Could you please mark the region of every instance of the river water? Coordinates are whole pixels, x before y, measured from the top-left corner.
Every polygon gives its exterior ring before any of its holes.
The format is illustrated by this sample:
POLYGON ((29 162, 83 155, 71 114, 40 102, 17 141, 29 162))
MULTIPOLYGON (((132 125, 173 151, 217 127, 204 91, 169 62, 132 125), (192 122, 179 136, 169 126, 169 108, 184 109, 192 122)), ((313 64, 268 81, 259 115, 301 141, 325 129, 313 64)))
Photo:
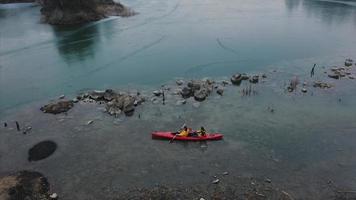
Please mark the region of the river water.
POLYGON ((0 5, 0 115, 2 120, 9 122, 10 128, 0 128, 0 172, 9 172, 26 169, 39 171, 45 174, 53 185, 53 190, 66 199, 110 199, 121 190, 135 186, 150 187, 156 184, 210 184, 213 175, 227 171, 233 176, 268 178, 278 187, 287 191, 298 199, 333 199, 335 189, 355 191, 356 185, 356 134, 356 81, 347 79, 337 80, 329 79, 324 72, 332 65, 342 66, 346 58, 356 59, 356 3, 352 1, 272 0, 268 2, 255 0, 199 0, 195 1, 181 0, 162 1, 125 0, 121 2, 140 13, 136 16, 125 18, 114 17, 80 26, 65 27, 51 26, 40 22, 39 7, 29 4, 0 5), (193 106, 193 100, 182 106, 175 106, 176 99, 167 97, 167 105, 147 103, 137 110, 133 117, 114 118, 102 112, 101 106, 78 104, 66 115, 44 115, 37 109, 49 100, 64 94, 70 96, 84 90, 112 88, 151 91, 180 78, 188 79, 209 77, 216 80, 228 79, 234 72, 264 73, 268 76, 265 82, 253 86, 258 95, 241 97, 241 87, 227 87, 223 98, 213 94, 206 102, 193 106), (203 124, 211 131, 218 131, 225 135, 224 141, 205 144, 168 143, 150 140, 150 131, 175 129, 185 122, 196 128, 203 124), (27 150, 44 139, 53 140, 58 144, 58 150, 48 159, 36 162, 27 162, 27 150), (285 88, 292 76, 298 76, 301 81, 309 84, 307 93, 286 93, 285 88), (30 125, 34 128, 29 135, 24 136, 11 127, 15 119, 23 125, 30 125), (323 90, 309 86, 315 80, 322 80, 334 84, 335 88, 323 90), (317 66, 315 78, 310 78, 309 71, 315 62, 317 66), (95 121, 91 126, 85 125, 90 119, 95 121))

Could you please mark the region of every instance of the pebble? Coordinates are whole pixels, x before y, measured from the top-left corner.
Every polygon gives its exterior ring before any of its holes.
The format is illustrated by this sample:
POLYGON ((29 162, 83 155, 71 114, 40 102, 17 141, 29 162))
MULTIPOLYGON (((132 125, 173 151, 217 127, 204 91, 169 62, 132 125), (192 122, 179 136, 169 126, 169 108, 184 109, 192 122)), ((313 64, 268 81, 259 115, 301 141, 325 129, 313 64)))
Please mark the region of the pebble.
POLYGON ((204 198, 200 198, 199 200, 206 200, 204 198))
POLYGON ((59 95, 59 99, 64 99, 65 97, 65 95, 61 95, 60 97, 59 95))
POLYGON ((178 100, 176 103, 176 105, 182 105, 186 104, 187 101, 184 99, 182 100, 178 100))
POLYGON ((223 175, 228 175, 230 173, 226 172, 223 172, 223 175))
POLYGON ((265 182, 269 183, 273 182, 269 179, 267 178, 266 177, 265 182))
POLYGON ((221 181, 219 179, 215 179, 212 183, 213 184, 217 184, 221 181))
POLYGON ((87 122, 87 125, 89 125, 93 123, 95 121, 91 120, 87 122))
POLYGON ((307 91, 307 89, 306 88, 302 88, 301 92, 302 91, 304 93, 308 92, 307 91))
POLYGON ((54 193, 49 196, 51 199, 57 199, 58 197, 57 193, 54 193))
POLYGON ((199 102, 195 102, 194 104, 193 102, 193 107, 195 108, 199 108, 200 107, 200 103, 199 102))

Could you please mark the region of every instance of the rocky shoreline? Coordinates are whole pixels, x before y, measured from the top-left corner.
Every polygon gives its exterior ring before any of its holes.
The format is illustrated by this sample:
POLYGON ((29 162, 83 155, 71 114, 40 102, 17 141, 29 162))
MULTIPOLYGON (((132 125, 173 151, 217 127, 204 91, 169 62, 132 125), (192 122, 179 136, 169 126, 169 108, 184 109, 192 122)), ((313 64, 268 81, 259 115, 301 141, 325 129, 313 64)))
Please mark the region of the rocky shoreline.
MULTIPOLYGON (((257 93, 251 86, 255 84, 263 84, 267 78, 267 74, 253 74, 249 75, 245 73, 237 73, 231 76, 230 80, 220 80, 218 81, 209 79, 195 80, 176 80, 174 85, 162 85, 160 89, 149 92, 152 95, 142 94, 140 92, 132 93, 116 91, 112 89, 107 89, 103 91, 97 90, 87 92, 79 95, 71 100, 64 100, 65 95, 60 96, 59 99, 49 103, 40 108, 44 113, 58 114, 61 113, 65 113, 71 109, 77 102, 104 104, 106 112, 111 115, 117 117, 122 114, 129 116, 133 116, 136 107, 148 102, 155 104, 162 103, 164 106, 168 100, 172 100, 176 102, 175 105, 182 105, 187 103, 187 99, 193 99, 197 105, 201 102, 206 101, 212 95, 216 95, 223 96, 226 88, 230 86, 240 87, 243 82, 245 82, 250 85, 241 89, 241 96, 247 96, 256 95, 257 93)), ((316 80, 312 83, 300 82, 298 77, 295 75, 285 89, 289 92, 293 92, 308 93, 308 87, 324 89, 329 89, 335 86, 332 83, 316 80)), ((338 77, 331 76, 325 70, 323 74, 328 74, 328 78, 339 79, 345 77, 352 78, 356 73, 353 67, 353 60, 347 59, 344 67, 330 67, 330 72, 337 74, 338 77)))

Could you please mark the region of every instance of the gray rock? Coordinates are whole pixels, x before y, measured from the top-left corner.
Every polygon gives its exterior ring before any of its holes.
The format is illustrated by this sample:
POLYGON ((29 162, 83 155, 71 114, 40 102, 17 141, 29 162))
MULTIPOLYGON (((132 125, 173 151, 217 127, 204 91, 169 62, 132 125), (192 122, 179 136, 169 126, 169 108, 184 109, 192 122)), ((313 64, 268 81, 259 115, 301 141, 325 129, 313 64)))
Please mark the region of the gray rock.
POLYGON ((65 95, 61 95, 60 97, 59 95, 59 99, 64 99, 65 97, 65 95))
POLYGON ((242 75, 238 73, 236 74, 235 74, 230 78, 232 79, 230 79, 232 84, 236 85, 240 85, 242 81, 242 75))
POLYGON ((117 95, 112 89, 109 89, 105 90, 103 98, 105 101, 112 101, 115 97, 117 95))
POLYGON ((78 98, 75 98, 71 101, 74 103, 78 103, 79 102, 78 98))
POLYGON ((330 78, 339 79, 340 77, 340 75, 335 73, 331 74, 328 74, 329 79, 330 78))
POLYGON ((307 90, 306 88, 302 88, 301 90, 304 94, 305 92, 306 94, 307 90))
POLYGON ((177 86, 178 84, 179 86, 184 84, 184 81, 182 80, 177 80, 176 82, 177 86))
POLYGON ((203 88, 204 89, 201 89, 197 91, 194 92, 194 99, 197 101, 204 101, 207 97, 209 94, 208 90, 207 90, 203 88))
POLYGON ((184 87, 181 92, 182 97, 184 98, 188 98, 192 96, 193 94, 193 92, 191 88, 185 87, 184 87))
POLYGON ((156 90, 152 92, 154 93, 153 94, 158 97, 162 95, 163 92, 160 90, 156 90))
POLYGON ((315 82, 314 83, 313 87, 318 87, 323 89, 327 89, 333 87, 331 84, 323 82, 317 81, 315 82))
POLYGON ((221 181, 218 179, 216 179, 212 181, 213 184, 217 184, 221 181))
POLYGON ((186 104, 187 101, 184 99, 182 100, 178 100, 176 103, 176 105, 182 105, 186 104))
POLYGON ((351 59, 346 59, 345 62, 345 66, 349 67, 352 66, 353 62, 353 60, 351 59))
POLYGON ((223 80, 222 83, 223 86, 229 85, 230 82, 226 80, 223 80))
POLYGON ((216 90, 217 94, 218 94, 222 96, 224 92, 224 89, 223 88, 219 88, 216 90))
POLYGON ((258 83, 259 81, 259 75, 255 75, 251 77, 250 80, 251 83, 258 83))
POLYGON ((190 81, 190 83, 189 81, 187 85, 190 89, 191 88, 192 91, 195 91, 200 90, 201 86, 201 83, 200 83, 196 81, 190 81))
POLYGON ((40 108, 40 110, 44 112, 45 113, 57 114, 61 113, 66 112, 71 109, 74 105, 72 101, 61 101, 54 103, 50 103, 40 108))
POLYGON ((95 101, 99 101, 104 100, 105 91, 102 91, 96 90, 90 93, 89 94, 89 98, 95 100, 95 101))

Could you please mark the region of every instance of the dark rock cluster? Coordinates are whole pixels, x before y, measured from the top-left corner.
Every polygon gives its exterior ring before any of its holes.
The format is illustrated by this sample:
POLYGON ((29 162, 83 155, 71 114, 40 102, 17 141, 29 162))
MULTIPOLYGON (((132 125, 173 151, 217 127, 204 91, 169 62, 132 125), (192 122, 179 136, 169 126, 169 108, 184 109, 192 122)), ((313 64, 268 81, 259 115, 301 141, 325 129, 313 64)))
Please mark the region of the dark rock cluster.
POLYGON ((87 0, 83 1, 79 0, 38 0, 42 7, 41 11, 44 21, 51 24, 77 24, 82 23, 99 20, 105 18, 109 16, 129 16, 135 13, 121 4, 113 1, 114 0, 87 0))
POLYGON ((133 95, 125 93, 117 92, 111 89, 108 89, 104 91, 94 91, 80 95, 75 98, 79 101, 86 102, 95 102, 101 104, 105 104, 106 110, 108 114, 115 116, 119 115, 123 113, 128 116, 134 115, 133 114, 136 106, 140 105, 141 104, 145 101, 145 98, 139 94, 133 95))
POLYGON ((44 112, 45 113, 57 114, 61 113, 66 112, 71 109, 74 105, 73 101, 71 100, 60 100, 62 101, 54 102, 50 103, 40 108, 40 110, 44 112))
POLYGON ((28 171, 21 171, 14 174, 0 178, 0 200, 23 200, 27 199, 40 200, 47 200, 52 199, 49 193, 50 186, 46 178, 42 174, 38 172, 28 171))

